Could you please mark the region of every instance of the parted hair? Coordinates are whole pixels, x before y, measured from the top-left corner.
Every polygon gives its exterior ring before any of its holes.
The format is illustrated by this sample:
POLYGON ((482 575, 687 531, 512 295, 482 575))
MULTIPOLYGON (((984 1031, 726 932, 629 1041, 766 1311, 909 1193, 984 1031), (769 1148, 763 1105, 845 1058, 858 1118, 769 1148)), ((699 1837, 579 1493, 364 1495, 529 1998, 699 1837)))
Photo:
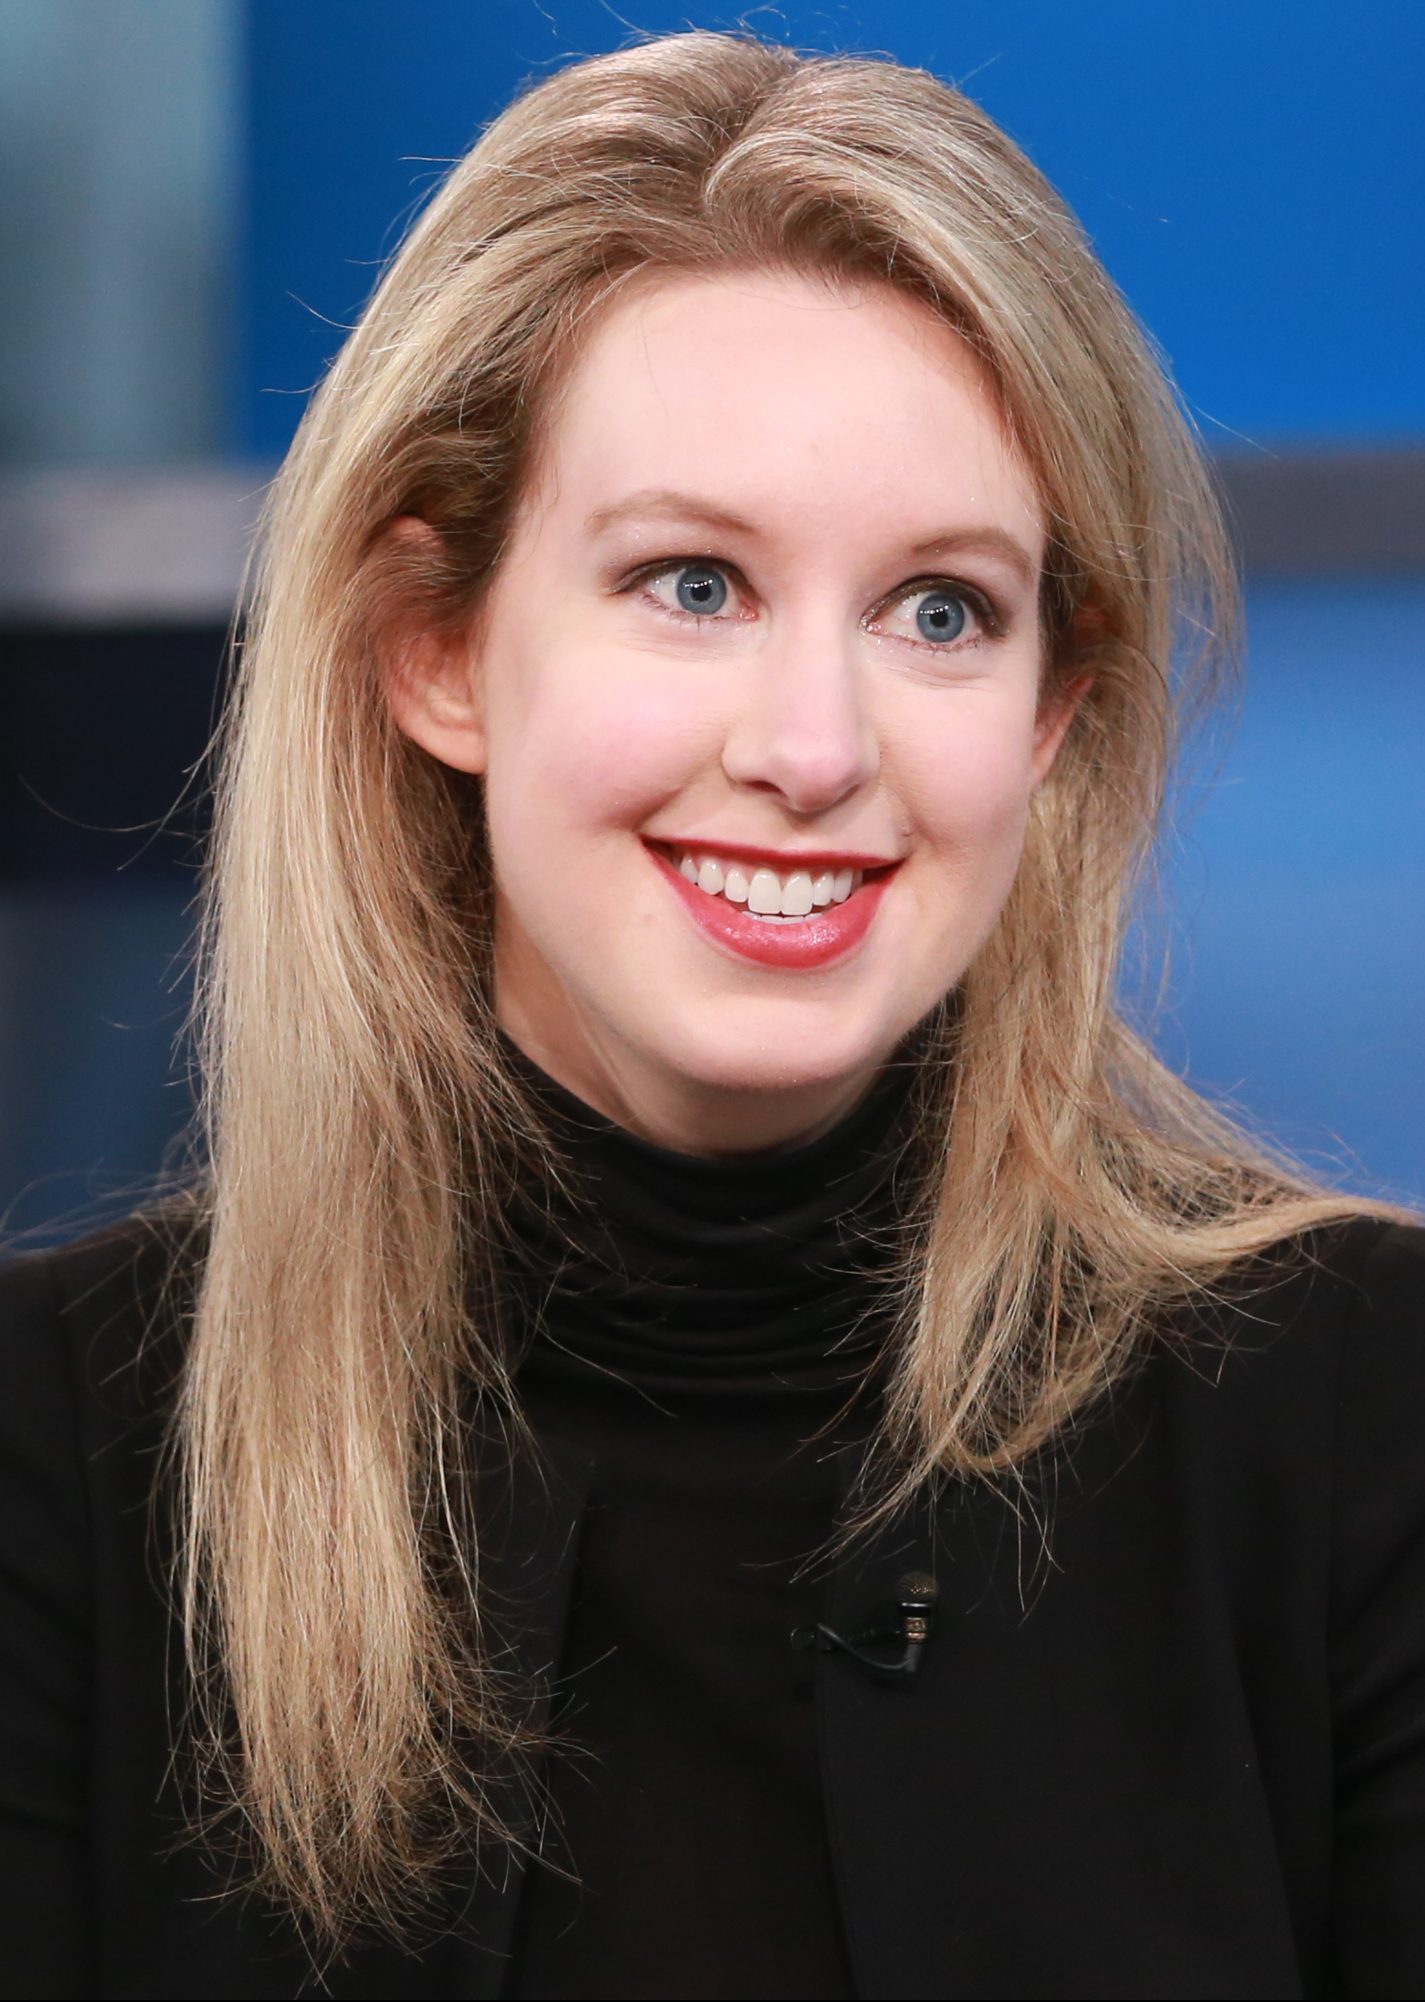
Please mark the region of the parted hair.
POLYGON ((928 73, 879 59, 801 55, 746 35, 688 32, 573 64, 522 94, 452 169, 410 232, 310 405, 269 499, 222 729, 201 935, 202 1267, 171 1438, 179 1564, 208 1833, 235 1815, 258 1879, 332 1944, 363 1916, 399 1926, 456 1842, 509 1840, 503 1778, 532 1748, 522 1703, 491 1641, 467 1457, 474 1425, 525 1450, 496 1291, 506 1177, 561 1174, 557 1149, 502 1053, 493 1018, 491 873, 478 780, 448 771, 402 736, 385 696, 390 637, 414 620, 450 631, 477 618, 557 398, 591 322, 624 287, 652 276, 743 267, 895 287, 951 326, 976 353, 1008 434, 1034 477, 1049 535, 1040 603, 1045 687, 1092 675, 1050 778, 1033 799, 1022 862, 994 932, 919 1040, 915 1167, 890 1289, 888 1377, 867 1520, 948 1478, 1009 1479, 1129 1368, 1168 1309, 1200 1299, 1252 1254, 1360 1206, 1270 1158, 1163 1066, 1114 1006, 1125 917, 1162 806, 1177 717, 1215 688, 1236 630, 1234 567, 1209 474, 1153 350, 1056 192, 982 110, 928 73), (387 535, 401 515, 423 517, 436 537, 387 535))

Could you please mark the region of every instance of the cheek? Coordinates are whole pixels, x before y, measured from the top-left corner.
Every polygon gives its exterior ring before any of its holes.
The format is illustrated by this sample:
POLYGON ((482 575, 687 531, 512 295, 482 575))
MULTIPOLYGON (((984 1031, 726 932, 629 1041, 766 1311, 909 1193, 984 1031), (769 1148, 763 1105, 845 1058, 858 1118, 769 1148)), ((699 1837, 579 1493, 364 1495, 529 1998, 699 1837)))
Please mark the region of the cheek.
POLYGON ((576 734, 560 730, 560 741, 545 769, 548 782, 563 789, 563 815, 585 829, 625 833, 646 821, 665 800, 682 789, 704 761, 702 736, 687 716, 662 706, 632 705, 620 714, 604 708, 582 720, 576 734))
POLYGON ((487 795, 492 837, 517 822, 542 826, 547 842, 558 830, 567 838, 636 828, 707 760, 710 732, 690 696, 667 672, 630 674, 628 665, 589 654, 505 662, 509 670, 489 707, 487 795))
POLYGON ((921 717, 921 728, 903 734, 898 757, 899 791, 911 823, 910 837, 964 866, 1018 852, 1033 786, 1034 715, 1029 705, 1003 701, 975 692, 958 701, 953 712, 936 716, 930 728, 921 717))

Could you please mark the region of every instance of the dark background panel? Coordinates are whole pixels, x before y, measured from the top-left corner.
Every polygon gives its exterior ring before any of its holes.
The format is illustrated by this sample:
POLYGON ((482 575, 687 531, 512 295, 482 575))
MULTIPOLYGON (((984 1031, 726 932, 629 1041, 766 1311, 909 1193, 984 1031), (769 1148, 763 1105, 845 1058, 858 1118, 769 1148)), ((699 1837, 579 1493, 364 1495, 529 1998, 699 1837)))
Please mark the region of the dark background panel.
POLYGON ((220 701, 227 636, 222 626, 76 629, 35 625, 0 633, 0 738, 7 768, 0 775, 0 881, 35 883, 73 879, 152 877, 193 869, 207 816, 201 765, 220 701))
POLYGON ((125 1208, 154 1175, 193 1112, 181 1035, 191 1000, 190 938, 201 840, 208 820, 203 760, 222 683, 227 634, 222 628, 139 630, 25 628, 0 639, 0 1235, 39 1229, 41 1240, 58 1239, 125 1208))

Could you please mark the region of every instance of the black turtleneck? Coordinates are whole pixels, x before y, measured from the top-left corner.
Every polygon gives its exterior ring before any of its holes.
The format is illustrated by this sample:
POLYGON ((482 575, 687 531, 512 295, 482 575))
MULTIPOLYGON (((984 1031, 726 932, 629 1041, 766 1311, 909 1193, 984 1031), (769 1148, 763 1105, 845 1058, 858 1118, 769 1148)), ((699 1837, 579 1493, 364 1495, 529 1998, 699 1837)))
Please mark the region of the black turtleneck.
POLYGON ((517 1382, 535 1432, 581 1449, 596 1466, 554 1704, 561 1750, 551 1761, 552 1831, 525 1891, 507 1997, 835 1997, 852 1995, 823 1820, 813 1707, 812 1657, 791 1647, 790 1632, 821 1617, 823 1566, 804 1566, 827 1542, 836 1508, 830 1454, 868 1429, 887 1312, 878 1288, 896 1216, 913 1065, 892 1066, 838 1126, 808 1143, 719 1160, 680 1154, 637 1139, 563 1089, 506 1040, 507 1055, 541 1105, 573 1170, 571 1193, 517 1186, 510 1199, 516 1300, 526 1347, 517 1382))

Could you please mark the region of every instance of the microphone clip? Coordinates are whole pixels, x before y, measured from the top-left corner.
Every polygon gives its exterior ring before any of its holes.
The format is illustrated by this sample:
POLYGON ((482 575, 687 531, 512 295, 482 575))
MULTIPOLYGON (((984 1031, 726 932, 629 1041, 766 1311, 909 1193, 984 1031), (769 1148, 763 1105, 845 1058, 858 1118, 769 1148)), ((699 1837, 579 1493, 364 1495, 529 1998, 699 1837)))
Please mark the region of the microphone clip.
POLYGON ((896 1585, 893 1618, 872 1623, 848 1639, 824 1623, 793 1630, 792 1645, 802 1651, 813 1649, 826 1653, 840 1650, 877 1679, 890 1683, 914 1683, 921 1667, 925 1649, 934 1632, 939 1593, 936 1581, 925 1572, 906 1573, 896 1585), (867 1648, 888 1645, 900 1649, 899 1655, 889 1656, 867 1652, 867 1648))

